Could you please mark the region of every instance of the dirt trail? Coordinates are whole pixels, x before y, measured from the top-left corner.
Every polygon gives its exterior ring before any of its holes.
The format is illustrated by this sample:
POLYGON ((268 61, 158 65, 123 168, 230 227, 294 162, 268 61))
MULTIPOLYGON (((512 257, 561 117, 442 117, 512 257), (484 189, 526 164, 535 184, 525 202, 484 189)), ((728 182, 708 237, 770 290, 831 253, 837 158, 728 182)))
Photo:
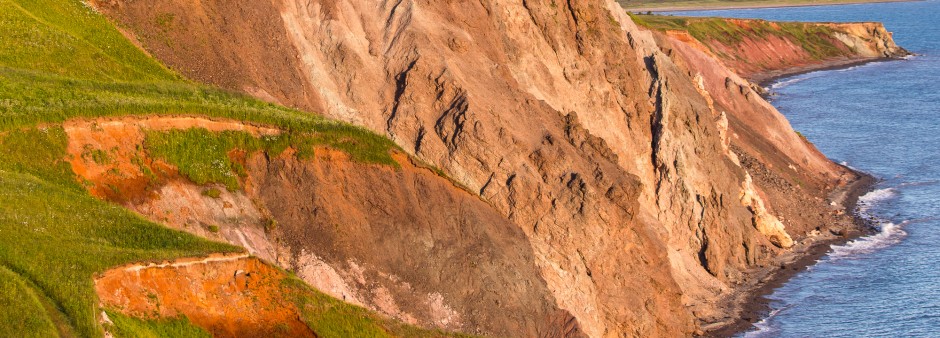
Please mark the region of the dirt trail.
POLYGON ((158 264, 154 263, 146 264, 132 264, 122 268, 127 272, 138 272, 145 269, 158 268, 179 268, 202 264, 207 264, 223 262, 229 262, 249 258, 250 254, 224 255, 214 254, 204 258, 185 258, 170 262, 166 262, 158 264))
POLYGON ((283 293, 280 282, 287 277, 285 273, 247 254, 232 255, 215 255, 200 259, 186 259, 158 264, 137 264, 116 268, 105 272, 95 280, 95 287, 102 306, 130 315, 144 318, 185 316, 193 323, 207 330, 215 337, 314 337, 315 335, 300 318, 297 308, 283 293))

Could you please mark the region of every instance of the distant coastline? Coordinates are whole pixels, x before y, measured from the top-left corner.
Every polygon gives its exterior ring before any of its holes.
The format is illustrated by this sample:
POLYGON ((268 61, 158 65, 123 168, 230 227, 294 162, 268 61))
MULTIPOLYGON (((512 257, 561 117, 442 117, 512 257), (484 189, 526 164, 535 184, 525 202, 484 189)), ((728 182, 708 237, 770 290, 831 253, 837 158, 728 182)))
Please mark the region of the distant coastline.
POLYGON ((845 69, 870 63, 903 60, 910 56, 916 54, 910 53, 905 55, 888 57, 881 57, 858 59, 832 60, 827 61, 817 64, 795 67, 782 70, 759 73, 749 77, 748 79, 762 87, 769 87, 780 80, 808 73, 831 70, 845 69))
POLYGON ((751 9, 764 8, 804 7, 876 3, 907 2, 924 1, 922 0, 825 0, 821 1, 805 0, 757 0, 736 2, 738 1, 728 2, 717 0, 703 0, 696 1, 665 3, 642 3, 635 6, 626 4, 622 1, 617 1, 629 12, 644 12, 685 11, 708 10, 751 9))

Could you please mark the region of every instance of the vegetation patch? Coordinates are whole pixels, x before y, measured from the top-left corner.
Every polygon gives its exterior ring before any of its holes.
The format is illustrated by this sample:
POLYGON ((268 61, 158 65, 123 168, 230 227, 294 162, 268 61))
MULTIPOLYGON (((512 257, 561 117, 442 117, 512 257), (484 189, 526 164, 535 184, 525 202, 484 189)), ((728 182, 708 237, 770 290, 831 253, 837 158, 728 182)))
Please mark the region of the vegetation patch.
POLYGON ((177 167, 180 173, 195 183, 201 185, 217 183, 225 185, 228 190, 235 191, 240 188, 239 179, 247 175, 244 160, 234 158, 240 153, 249 155, 258 152, 263 152, 271 156, 279 156, 288 148, 296 149, 296 157, 301 159, 313 157, 314 147, 320 145, 342 150, 358 161, 398 166, 387 150, 380 152, 373 152, 368 149, 377 149, 380 144, 364 144, 355 139, 341 137, 339 133, 332 134, 289 132, 278 135, 256 137, 249 133, 241 131, 230 131, 214 132, 201 128, 192 128, 183 130, 161 131, 149 131, 146 135, 144 148, 153 156, 177 167))
POLYGON ((221 190, 220 190, 216 188, 210 188, 203 191, 203 195, 213 198, 217 199, 221 197, 221 190))
POLYGON ((76 181, 70 165, 65 159, 67 155, 67 137, 63 128, 57 126, 45 128, 30 128, 11 130, 0 134, 0 170, 27 174, 55 184, 60 188, 78 191, 83 191, 76 181))
POLYGON ((109 318, 113 323, 108 329, 115 337, 154 338, 172 337, 187 338, 212 338, 211 334, 203 329, 191 323, 186 317, 153 319, 143 319, 127 316, 115 311, 106 311, 109 318))
POLYGON ((90 160, 95 163, 99 165, 103 165, 111 163, 111 159, 107 152, 103 150, 94 148, 87 144, 84 150, 83 149, 82 157, 87 160, 90 160))
POLYGON ((0 336, 7 337, 44 337, 57 336, 58 332, 53 322, 46 312, 41 301, 34 291, 20 276, 0 265, 0 315, 0 329, 0 336))
POLYGON ((278 224, 276 220, 272 219, 267 219, 264 224, 264 228, 266 232, 270 233, 277 229, 278 224))
MULTIPOLYGON (((159 261, 185 257, 199 256, 220 252, 242 252, 241 248, 205 240, 149 222, 124 209, 93 198, 85 192, 67 188, 24 174, 0 171, 0 266, 31 282, 28 288, 40 298, 48 298, 55 306, 46 308, 49 317, 59 316, 67 318, 65 331, 73 331, 79 336, 101 336, 100 328, 96 323, 96 303, 93 285, 94 274, 112 267, 140 261, 159 261)), ((25 318, 0 318, 0 330, 19 327, 25 318)))
POLYGON ((147 132, 145 142, 145 149, 153 156, 177 167, 180 173, 195 183, 201 185, 216 183, 225 185, 232 192, 239 188, 239 177, 246 174, 244 164, 231 158, 230 153, 236 150, 240 150, 250 153, 263 150, 278 156, 289 144, 289 140, 285 137, 274 137, 256 138, 247 132, 235 131, 227 131, 216 133, 200 128, 182 130, 174 130, 166 132, 147 132))

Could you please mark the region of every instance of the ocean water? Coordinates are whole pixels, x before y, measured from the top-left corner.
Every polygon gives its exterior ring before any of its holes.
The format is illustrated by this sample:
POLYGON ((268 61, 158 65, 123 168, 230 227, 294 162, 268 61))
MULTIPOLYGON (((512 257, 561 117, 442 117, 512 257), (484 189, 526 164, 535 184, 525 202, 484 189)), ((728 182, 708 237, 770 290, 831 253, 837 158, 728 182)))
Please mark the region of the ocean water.
POLYGON ((718 16, 797 21, 883 21, 900 45, 920 55, 908 60, 874 63, 848 69, 810 73, 780 80, 769 88, 778 95, 771 100, 794 126, 830 158, 874 175, 882 180, 875 191, 862 198, 861 211, 879 220, 881 233, 835 248, 815 265, 792 279, 770 296, 773 312, 744 337, 940 337, 940 1, 931 1, 836 6, 674 13, 678 15, 718 16))

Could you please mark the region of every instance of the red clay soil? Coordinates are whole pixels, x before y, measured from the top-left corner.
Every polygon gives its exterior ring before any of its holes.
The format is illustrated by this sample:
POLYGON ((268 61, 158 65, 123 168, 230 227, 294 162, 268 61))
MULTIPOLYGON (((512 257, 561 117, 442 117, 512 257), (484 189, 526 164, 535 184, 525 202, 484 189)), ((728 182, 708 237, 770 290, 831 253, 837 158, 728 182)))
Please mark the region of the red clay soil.
POLYGON ((196 325, 206 329, 215 337, 316 337, 300 318, 297 307, 285 297, 280 282, 287 277, 283 272, 257 259, 244 256, 218 256, 202 259, 190 259, 150 266, 134 265, 112 269, 106 272, 95 281, 95 288, 103 307, 117 310, 127 315, 145 318, 175 317, 183 315, 196 325))

